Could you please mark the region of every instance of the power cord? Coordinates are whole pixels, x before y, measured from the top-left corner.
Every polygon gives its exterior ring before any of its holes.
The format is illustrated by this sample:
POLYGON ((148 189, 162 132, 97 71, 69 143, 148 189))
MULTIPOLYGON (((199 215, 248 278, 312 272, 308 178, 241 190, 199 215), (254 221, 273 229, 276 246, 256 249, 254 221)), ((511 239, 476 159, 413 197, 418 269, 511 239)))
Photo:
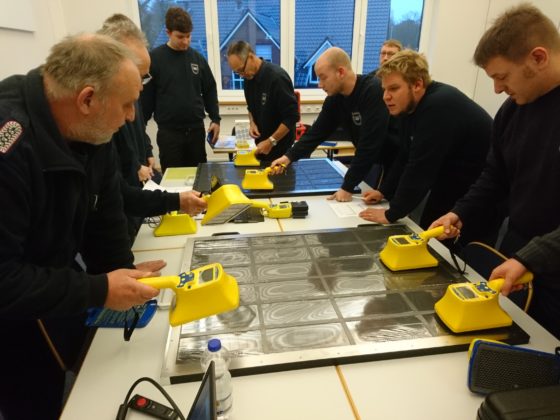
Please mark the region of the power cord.
POLYGON ((133 383, 128 392, 123 403, 119 407, 117 415, 115 420, 125 420, 126 415, 128 411, 128 406, 131 394, 139 383, 144 382, 148 382, 155 386, 167 400, 171 405, 173 409, 177 414, 180 420, 185 420, 184 416, 174 401, 161 385, 153 379, 149 377, 141 377, 133 383))

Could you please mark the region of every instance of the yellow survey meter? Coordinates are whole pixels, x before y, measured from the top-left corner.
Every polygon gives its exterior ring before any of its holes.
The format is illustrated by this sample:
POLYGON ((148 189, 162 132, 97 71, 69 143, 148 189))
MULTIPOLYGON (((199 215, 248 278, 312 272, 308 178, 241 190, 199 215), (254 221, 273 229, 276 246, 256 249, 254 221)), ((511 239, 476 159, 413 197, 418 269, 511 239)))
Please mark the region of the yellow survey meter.
POLYGON ((286 218, 290 217, 297 218, 303 218, 307 216, 308 212, 308 205, 304 202, 283 202, 276 204, 272 204, 259 201, 254 201, 246 197, 237 184, 227 184, 220 187, 209 195, 203 197, 207 202, 207 211, 201 222, 201 225, 226 223, 239 215, 250 207, 260 208, 265 216, 272 218, 286 218))
POLYGON ((176 210, 167 214, 163 215, 160 223, 154 230, 154 236, 158 237, 162 236, 183 235, 196 233, 197 229, 196 223, 192 217, 185 213, 178 213, 176 210))
MULTIPOLYGON (((458 333, 470 331, 504 327, 512 325, 512 319, 499 305, 499 295, 505 279, 500 278, 486 282, 450 284, 445 294, 434 306, 435 311, 438 316, 451 331, 458 333)), ((527 272, 514 284, 523 284, 532 281, 533 277, 532 273, 527 272)))
POLYGON ((234 166, 260 166, 260 161, 256 158, 255 153, 256 155, 256 148, 251 150, 238 150, 235 156, 234 161, 234 166))
POLYGON ((221 264, 214 263, 174 276, 166 276, 138 279, 143 283, 159 289, 169 288, 174 291, 176 296, 175 305, 171 310, 169 316, 170 325, 175 326, 235 309, 239 306, 239 291, 236 279, 224 272, 221 264))
POLYGON ((242 188, 248 190, 271 190, 274 188, 274 184, 269 180, 268 176, 272 169, 268 167, 264 169, 248 169, 245 171, 245 175, 242 181, 242 188))
POLYGON ((402 235, 394 235, 389 237, 385 246, 379 255, 381 260, 390 270, 395 271, 433 267, 438 265, 438 260, 429 253, 427 246, 429 239, 439 236, 444 233, 444 227, 440 226, 433 229, 418 234, 402 235))

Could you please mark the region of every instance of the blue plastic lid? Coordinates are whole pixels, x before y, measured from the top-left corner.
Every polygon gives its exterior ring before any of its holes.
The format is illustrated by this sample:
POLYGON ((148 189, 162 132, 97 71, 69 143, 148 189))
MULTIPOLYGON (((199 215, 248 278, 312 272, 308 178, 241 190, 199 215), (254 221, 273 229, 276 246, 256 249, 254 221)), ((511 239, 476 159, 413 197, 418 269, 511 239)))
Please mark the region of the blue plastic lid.
POLYGON ((220 339, 210 339, 208 342, 208 350, 211 352, 216 352, 220 350, 221 348, 221 343, 220 339))

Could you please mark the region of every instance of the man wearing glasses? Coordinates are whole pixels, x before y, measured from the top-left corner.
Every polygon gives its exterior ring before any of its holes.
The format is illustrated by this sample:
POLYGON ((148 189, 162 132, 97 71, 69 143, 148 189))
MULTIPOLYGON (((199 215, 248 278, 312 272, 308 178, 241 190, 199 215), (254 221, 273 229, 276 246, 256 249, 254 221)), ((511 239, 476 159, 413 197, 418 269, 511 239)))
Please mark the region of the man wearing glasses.
POLYGON ((190 15, 180 7, 173 7, 168 9, 165 20, 167 32, 169 39, 167 43, 158 47, 151 51, 151 67, 149 73, 153 78, 151 82, 145 86, 141 96, 144 118, 146 122, 153 116, 158 126, 157 139, 161 166, 163 171, 170 167, 194 167, 207 161, 204 120, 207 112, 211 121, 208 131, 211 135, 211 142, 217 141, 220 129, 220 119, 216 82, 207 62, 204 57, 190 46, 193 27, 190 15))
MULTIPOLYGON (((156 191, 142 190, 143 183, 152 177, 151 166, 146 160, 146 156, 152 156, 150 139, 146 133, 140 105, 138 100, 135 104, 135 115, 133 120, 125 122, 112 137, 112 142, 117 152, 121 174, 119 178, 131 245, 134 241, 144 217, 157 216, 168 212, 180 210, 190 214, 196 214, 206 207, 205 201, 201 199, 196 191, 173 193, 162 191, 156 191)), ((150 57, 146 47, 146 42, 144 34, 129 18, 121 14, 116 14, 106 19, 98 33, 112 38, 122 43, 136 56, 138 69, 142 77, 142 86, 150 82, 151 76, 148 71, 150 64, 150 57)), ((162 260, 149 263, 145 268, 160 270, 164 264, 162 260)))
POLYGON ((277 65, 263 60, 256 55, 250 44, 244 41, 237 41, 230 45, 227 51, 228 63, 232 70, 244 78, 244 93, 247 104, 250 122, 250 134, 255 140, 257 147, 257 153, 260 159, 269 162, 285 154, 294 142, 296 124, 299 119, 298 105, 292 81, 286 71, 277 65))

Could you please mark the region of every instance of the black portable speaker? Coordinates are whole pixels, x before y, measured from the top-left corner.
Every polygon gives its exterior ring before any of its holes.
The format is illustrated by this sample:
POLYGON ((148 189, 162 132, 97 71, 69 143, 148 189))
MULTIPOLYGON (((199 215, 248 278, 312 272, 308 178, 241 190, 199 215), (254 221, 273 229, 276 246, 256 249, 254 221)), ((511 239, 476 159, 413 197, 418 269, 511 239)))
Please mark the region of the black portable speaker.
POLYGON ((551 385, 560 384, 560 347, 556 349, 556 354, 549 353, 513 346, 499 342, 477 339, 471 343, 468 379, 468 387, 473 392, 484 394, 492 392, 551 385))

